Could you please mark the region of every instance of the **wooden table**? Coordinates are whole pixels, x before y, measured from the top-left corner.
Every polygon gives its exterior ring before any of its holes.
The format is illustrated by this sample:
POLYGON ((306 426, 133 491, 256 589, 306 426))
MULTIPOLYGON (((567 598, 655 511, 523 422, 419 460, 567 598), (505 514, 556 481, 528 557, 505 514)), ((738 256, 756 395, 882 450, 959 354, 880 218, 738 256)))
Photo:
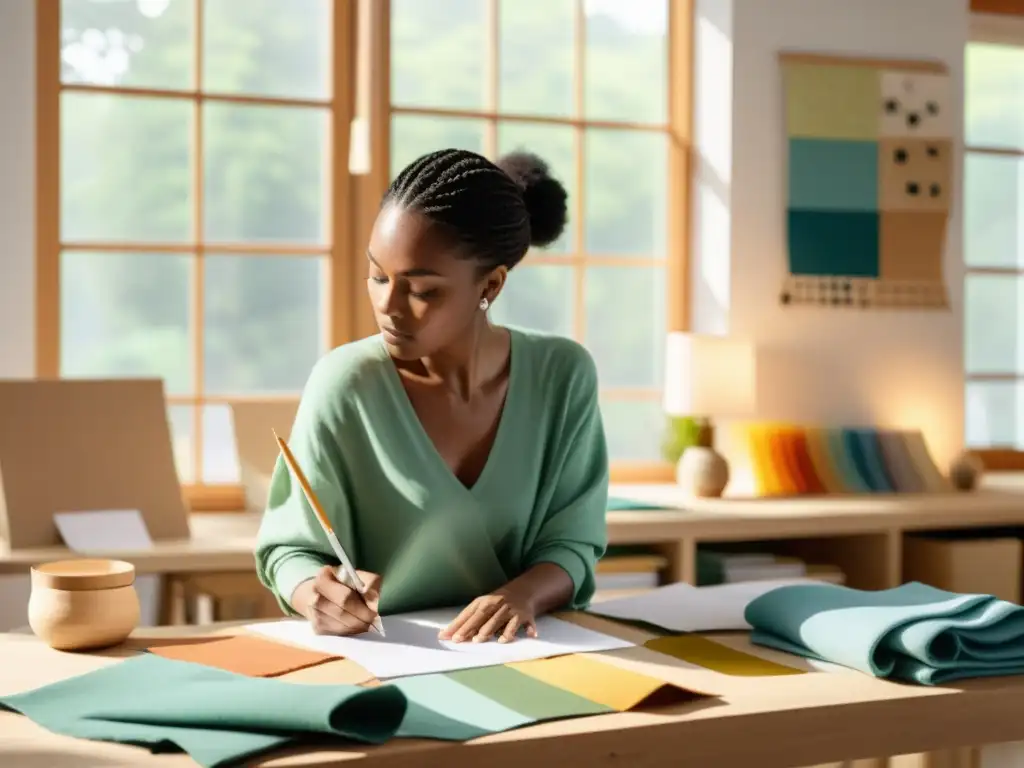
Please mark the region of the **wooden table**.
MULTIPOLYGON (((600 654, 610 661, 690 688, 716 694, 713 698, 664 709, 552 722, 461 744, 400 739, 379 747, 319 748, 276 753, 250 765, 290 767, 365 765, 369 768, 523 768, 564 768, 569 765, 630 767, 693 766, 697 768, 786 768, 883 755, 897 755, 1024 739, 1024 678, 991 679, 942 688, 901 685, 850 672, 818 672, 798 658, 751 646, 743 633, 708 636, 737 648, 808 670, 808 674, 757 678, 727 676, 685 664, 639 647, 600 654)), ((85 766, 181 768, 195 764, 185 755, 152 755, 138 748, 73 739, 49 733, 18 714, 0 712, 0 765, 22 768, 78 768, 85 766)), ((100 654, 70 654, 51 650, 29 634, 0 634, 0 693, 21 692, 123 660, 135 651, 122 648, 100 654)), ((340 660, 286 676, 308 684, 337 682, 340 660)), ((155 637, 183 636, 240 631, 237 627, 144 630, 136 633, 134 643, 155 637)), ((576 615, 572 620, 640 642, 650 637, 643 632, 594 617, 576 615)))

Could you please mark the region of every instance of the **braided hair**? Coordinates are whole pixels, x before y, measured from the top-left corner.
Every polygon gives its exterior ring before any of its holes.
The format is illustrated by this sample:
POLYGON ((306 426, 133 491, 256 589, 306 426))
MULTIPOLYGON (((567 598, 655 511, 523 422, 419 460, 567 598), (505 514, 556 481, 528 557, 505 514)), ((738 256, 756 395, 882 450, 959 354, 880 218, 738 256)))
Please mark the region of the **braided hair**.
POLYGON ((511 269, 520 262, 531 245, 543 247, 555 241, 563 231, 567 220, 567 194, 561 183, 550 175, 547 164, 536 155, 519 151, 504 156, 495 163, 476 153, 460 149, 442 149, 422 156, 403 169, 391 184, 382 201, 382 207, 391 204, 419 212, 445 228, 464 249, 466 257, 478 259, 484 272, 501 265, 511 269))

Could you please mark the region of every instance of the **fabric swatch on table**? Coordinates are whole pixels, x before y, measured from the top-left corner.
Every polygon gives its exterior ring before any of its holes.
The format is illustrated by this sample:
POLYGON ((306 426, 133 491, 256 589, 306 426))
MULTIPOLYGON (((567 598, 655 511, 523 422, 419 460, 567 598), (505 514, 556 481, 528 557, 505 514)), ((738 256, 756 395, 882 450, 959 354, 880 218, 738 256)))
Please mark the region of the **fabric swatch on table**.
POLYGON ((663 680, 619 667, 596 658, 579 654, 506 664, 509 668, 526 675, 615 711, 624 712, 643 706, 665 706, 699 698, 704 694, 687 690, 663 680))
POLYGON ((647 511, 664 510, 670 507, 662 505, 655 504, 616 497, 609 497, 606 506, 606 511, 647 511))
POLYGON ((228 636, 200 638, 186 638, 147 646, 146 651, 165 658, 201 664, 239 674, 257 677, 274 677, 298 670, 322 664, 340 657, 324 653, 303 649, 245 634, 228 636))
POLYGON ((513 668, 513 665, 498 666, 456 671, 447 673, 448 677, 469 688, 514 711, 522 713, 539 721, 611 713, 613 708, 589 699, 513 668))
POLYGON ((0 706, 21 713, 44 728, 67 736, 145 746, 154 752, 184 751, 205 768, 215 768, 295 742, 303 737, 333 735, 365 743, 381 743, 396 735, 406 715, 407 700, 402 691, 394 687, 316 686, 239 675, 211 667, 145 654, 25 693, 0 697, 0 706))
POLYGON ((745 617, 753 628, 751 642, 808 658, 830 662, 871 675, 930 685, 968 678, 1024 674, 1024 608, 989 595, 951 593, 914 581, 892 589, 867 591, 831 584, 798 584, 783 586, 754 600, 746 608, 745 617))
POLYGON ((438 734, 446 734, 443 738, 462 741, 472 739, 490 733, 500 732, 536 722, 535 718, 513 710, 483 694, 450 678, 445 672, 392 680, 381 687, 393 687, 401 691, 408 699, 408 710, 396 736, 416 738, 439 738, 438 734))
POLYGON ((804 674, 802 670, 776 663, 726 646, 696 634, 684 634, 651 639, 644 644, 646 648, 701 667, 724 674, 734 676, 759 677, 804 674))
MULTIPOLYGON (((552 676, 528 674, 506 667, 485 668, 404 678, 375 685, 312 685, 237 674, 207 665, 145 654, 25 693, 0 698, 0 706, 20 713, 53 732, 75 737, 143 746, 154 752, 183 751, 204 768, 220 768, 284 746, 329 737, 374 744, 401 737, 463 741, 545 720, 606 713, 640 699, 652 683, 638 684, 639 675, 612 668, 586 667, 612 681, 628 683, 610 706, 562 689, 541 678, 552 676)), ((689 695, 677 688, 679 697, 689 695)))

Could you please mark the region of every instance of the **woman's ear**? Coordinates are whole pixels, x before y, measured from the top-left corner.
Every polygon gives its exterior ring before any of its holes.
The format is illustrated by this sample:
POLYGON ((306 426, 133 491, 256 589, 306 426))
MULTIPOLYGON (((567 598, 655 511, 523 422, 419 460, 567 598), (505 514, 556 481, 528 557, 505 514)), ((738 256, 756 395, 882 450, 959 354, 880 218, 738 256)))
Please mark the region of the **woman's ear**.
POLYGON ((486 298, 490 303, 494 302, 502 290, 508 275, 508 269, 503 265, 496 267, 484 276, 484 290, 481 299, 486 298))

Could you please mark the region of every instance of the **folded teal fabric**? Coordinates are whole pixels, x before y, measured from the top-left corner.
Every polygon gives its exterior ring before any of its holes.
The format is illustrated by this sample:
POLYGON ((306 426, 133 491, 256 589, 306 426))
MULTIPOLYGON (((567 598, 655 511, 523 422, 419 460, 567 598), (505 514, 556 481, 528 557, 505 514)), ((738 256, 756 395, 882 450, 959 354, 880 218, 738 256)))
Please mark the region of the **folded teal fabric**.
POLYGON ((746 608, 745 618, 752 627, 751 642, 805 657, 831 662, 872 675, 928 685, 936 685, 959 679, 1024 674, 1024 608, 988 595, 950 593, 915 581, 890 590, 864 591, 828 584, 796 584, 779 587, 753 600, 746 608))
MULTIPOLYGON (((514 711, 444 673, 406 678, 376 687, 299 684, 278 679, 249 677, 198 664, 145 654, 22 694, 0 696, 0 707, 21 713, 46 729, 68 736, 144 746, 155 752, 185 751, 204 768, 219 768, 294 743, 332 737, 373 744, 401 737, 463 741, 537 722, 542 718, 514 711)), ((593 703, 582 700, 578 711, 559 710, 558 718, 594 714, 593 703)))

